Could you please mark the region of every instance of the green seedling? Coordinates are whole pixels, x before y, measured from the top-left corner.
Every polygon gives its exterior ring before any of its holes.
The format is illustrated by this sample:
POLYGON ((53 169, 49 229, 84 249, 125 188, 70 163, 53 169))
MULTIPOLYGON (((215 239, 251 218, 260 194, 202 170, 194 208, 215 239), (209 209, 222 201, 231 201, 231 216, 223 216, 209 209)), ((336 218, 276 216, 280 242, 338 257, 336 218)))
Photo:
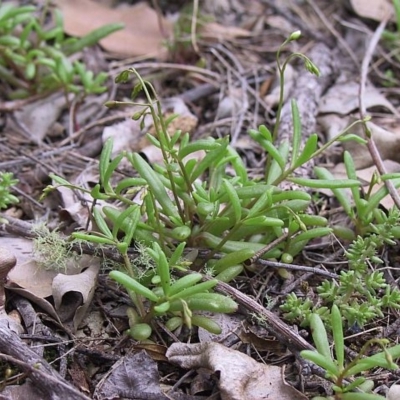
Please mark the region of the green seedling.
POLYGON ((351 244, 345 252, 345 256, 348 262, 348 268, 341 271, 338 280, 325 280, 316 288, 319 298, 317 307, 311 300, 298 298, 294 293, 289 294, 281 307, 285 320, 298 323, 304 327, 309 325, 309 315, 313 313, 319 314, 328 327, 330 322, 327 314, 328 306, 334 304, 339 308, 344 320, 349 328, 356 326, 361 328, 376 318, 383 318, 386 311, 392 308, 399 309, 400 295, 400 290, 387 283, 383 272, 372 268, 382 265, 383 261, 379 256, 379 252, 384 244, 394 245, 399 230, 400 212, 396 209, 391 209, 386 216, 384 212, 378 214, 379 224, 369 226, 372 233, 364 237, 358 236, 351 244))
POLYGON ((171 277, 171 269, 176 267, 175 263, 181 258, 185 245, 184 241, 175 250, 169 260, 156 242, 147 250, 155 265, 155 270, 146 276, 146 281, 151 283, 146 285, 124 273, 119 271, 110 271, 110 277, 124 287, 131 296, 135 304, 139 297, 145 298, 150 304, 147 311, 141 310, 142 314, 131 311, 129 334, 136 340, 143 340, 148 338, 152 331, 150 323, 154 317, 163 317, 167 319, 166 326, 173 331, 184 324, 191 328, 193 324, 215 333, 220 333, 221 329, 213 320, 204 316, 194 314, 193 311, 205 311, 221 313, 231 313, 237 310, 237 305, 231 298, 209 291, 218 283, 217 279, 202 282, 202 273, 190 273, 172 282, 171 277))
POLYGON ((331 349, 327 332, 323 322, 318 314, 311 314, 309 318, 311 331, 316 349, 316 351, 305 350, 300 353, 301 357, 317 365, 326 371, 326 378, 332 382, 332 388, 334 392, 334 396, 324 397, 319 396, 312 399, 319 400, 325 399, 336 400, 382 400, 386 398, 371 392, 375 386, 372 381, 366 379, 362 374, 376 368, 384 368, 397 371, 398 367, 392 360, 400 357, 400 344, 387 348, 388 340, 384 339, 371 339, 365 344, 359 353, 354 359, 347 363, 345 357, 345 347, 342 322, 342 317, 338 307, 333 306, 330 315, 330 326, 332 331, 334 354, 331 349), (369 348, 375 345, 382 347, 383 351, 371 356, 365 356, 369 348))
POLYGON ((19 181, 13 177, 13 173, 0 171, 0 209, 6 208, 10 205, 15 204, 19 202, 18 198, 11 193, 12 186, 16 185, 19 181))
MULTIPOLYGON (((153 121, 155 133, 146 135, 150 142, 162 152, 162 163, 151 165, 137 153, 123 152, 112 158, 113 144, 111 138, 106 141, 99 161, 99 182, 90 190, 80 188, 59 177, 52 175, 55 184, 86 192, 93 198, 92 213, 93 228, 91 232, 72 234, 78 239, 116 247, 124 258, 125 272, 112 271, 110 276, 126 288, 135 306, 131 314, 131 334, 140 339, 149 334, 152 318, 159 316, 168 317, 167 327, 175 327, 183 324, 205 326, 206 320, 192 311, 201 310, 228 312, 234 308, 228 301, 211 291, 217 280, 199 283, 199 275, 179 278, 174 284, 173 272, 177 262, 177 250, 182 254, 184 243, 191 248, 206 247, 209 251, 207 259, 202 260, 203 266, 217 275, 217 279, 228 282, 240 274, 249 262, 261 257, 281 259, 290 263, 310 240, 328 235, 331 231, 325 218, 306 214, 311 202, 311 195, 302 189, 286 191, 279 188, 279 184, 286 179, 313 187, 350 188, 360 186, 358 180, 350 179, 337 182, 322 180, 297 180, 291 175, 295 170, 327 148, 317 149, 317 135, 312 135, 301 149, 301 125, 296 103, 292 104, 295 129, 292 150, 287 142, 276 148, 277 124, 272 133, 265 125, 249 133, 268 153, 269 158, 264 179, 257 181, 248 176, 246 167, 237 151, 229 145, 229 138, 190 140, 189 134, 178 131, 170 135, 167 126, 173 120, 164 118, 159 100, 152 84, 144 79, 132 67, 116 76, 116 83, 127 83, 133 75, 136 81, 131 94, 131 101, 106 103, 110 107, 131 105, 142 108, 132 116, 143 124, 143 116, 150 115, 153 121), (151 269, 141 275, 132 264, 127 249, 137 242, 147 248, 155 266, 153 273, 151 269), (115 172, 124 158, 137 173, 114 184, 115 172), (193 155, 201 150, 206 155, 200 160, 192 159, 193 155), (100 200, 110 204, 101 208, 95 203, 100 200), (136 100, 139 95, 144 96, 145 102, 136 100)), ((318 68, 305 56, 294 53, 281 65, 278 60, 281 81, 288 62, 295 57, 300 57, 309 71, 318 75, 318 68)), ((281 46, 299 37, 297 31, 281 46)), ((209 329, 215 331, 217 327, 210 322, 209 329)), ((345 131, 337 137, 347 136, 345 131)), ((284 100, 281 96, 280 109, 284 100)))
MULTIPOLYGON (((331 189, 344 211, 351 220, 354 225, 354 230, 339 226, 335 227, 334 232, 340 237, 347 239, 355 239, 357 235, 363 236, 374 231, 374 224, 381 223, 385 220, 385 214, 379 209, 380 203, 389 193, 385 185, 378 190, 374 192, 374 186, 385 181, 390 179, 396 188, 400 187, 400 173, 393 173, 382 176, 374 175, 374 176, 367 191, 363 196, 358 185, 351 186, 349 192, 338 186, 334 187, 328 184, 320 186, 326 188, 331 189)), ((350 153, 346 151, 344 154, 344 162, 348 179, 354 182, 358 181, 353 160, 350 153)), ((335 179, 330 172, 324 168, 318 167, 314 169, 316 176, 322 180, 328 182, 335 179)), ((364 141, 359 145, 365 145, 364 141)))
POLYGON ((106 90, 104 84, 108 76, 105 72, 95 76, 92 71, 88 71, 80 61, 70 61, 70 56, 75 54, 87 47, 97 44, 99 40, 122 28, 122 24, 112 24, 99 28, 80 39, 67 38, 64 32, 63 19, 59 10, 44 7, 41 15, 37 15, 37 8, 33 6, 20 6, 3 2, 0 6, 0 78, 11 86, 7 96, 11 99, 20 98, 40 94, 48 94, 61 89, 66 95, 70 93, 87 95, 101 93, 106 90), (41 23, 45 18, 50 17, 54 28, 44 28, 41 23))

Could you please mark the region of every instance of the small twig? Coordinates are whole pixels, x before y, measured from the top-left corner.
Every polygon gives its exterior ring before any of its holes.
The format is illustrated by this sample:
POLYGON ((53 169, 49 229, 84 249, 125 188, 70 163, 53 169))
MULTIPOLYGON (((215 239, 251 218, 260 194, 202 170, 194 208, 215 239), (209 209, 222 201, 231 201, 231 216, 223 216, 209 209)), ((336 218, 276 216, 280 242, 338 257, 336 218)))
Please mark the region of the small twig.
POLYGON ((193 0, 193 7, 191 25, 191 41, 194 51, 198 54, 200 53, 199 48, 197 42, 196 35, 197 21, 197 17, 199 9, 199 1, 197 0, 193 0))
POLYGON ((348 53, 354 63, 358 68, 359 62, 356 56, 346 41, 335 28, 334 26, 324 14, 321 9, 314 0, 307 0, 307 1, 314 11, 330 32, 337 40, 339 45, 348 53))
MULTIPOLYGON (((392 15, 387 15, 385 19, 380 24, 372 36, 368 47, 365 53, 362 64, 361 71, 359 94, 359 111, 361 120, 363 120, 363 126, 366 138, 367 138, 367 146, 373 160, 380 174, 383 175, 387 173, 386 169, 372 136, 372 128, 366 120, 365 122, 366 113, 366 109, 364 101, 364 95, 368 71, 368 67, 371 61, 375 49, 379 41, 385 27, 391 16, 392 15)), ((387 179, 384 183, 398 209, 400 209, 400 198, 398 193, 391 180, 387 179)))
MULTIPOLYGON (((21 166, 29 164, 33 164, 37 163, 37 159, 27 153, 23 154, 20 150, 19 153, 22 153, 26 158, 21 157, 17 159, 9 160, 11 161, 0 162, 0 169, 9 169, 15 166, 21 166)), ((77 146, 71 145, 62 148, 52 149, 48 151, 40 153, 40 158, 43 159, 52 157, 74 149, 77 146)), ((44 166, 47 168, 47 165, 44 166)))
MULTIPOLYGON (((161 69, 159 70, 169 69, 185 71, 189 72, 196 73, 210 77, 215 82, 220 82, 222 78, 221 75, 213 71, 207 69, 194 66, 175 63, 155 62, 144 62, 131 64, 128 66, 137 70, 142 70, 146 68, 153 69, 161 69)), ((111 73, 116 75, 120 72, 128 68, 127 65, 128 60, 125 60, 123 66, 118 66, 110 71, 111 73)))
MULTIPOLYGON (((266 326, 267 330, 269 331, 281 341, 285 343, 288 348, 295 354, 302 350, 315 350, 313 346, 311 345, 285 323, 275 314, 262 306, 252 299, 238 290, 223 282, 219 282, 215 288, 217 291, 231 296, 239 303, 250 311, 258 315, 262 318, 265 318, 266 326)), ((205 276, 204 279, 208 279, 205 276)))
POLYGON ((13 189, 17 194, 23 197, 24 197, 32 203, 39 208, 43 209, 41 210, 46 210, 47 208, 48 207, 40 203, 31 196, 26 193, 20 189, 16 186, 14 186, 13 189))
POLYGON ((255 263, 265 254, 279 244, 287 239, 289 235, 290 234, 286 233, 285 234, 279 237, 255 253, 255 255, 249 259, 246 263, 246 264, 250 265, 255 263))
POLYGON ((40 376, 45 380, 54 384, 54 385, 63 387, 65 390, 65 396, 71 395, 70 398, 87 400, 89 398, 81 393, 76 389, 72 386, 65 383, 59 379, 56 378, 41 370, 40 368, 40 364, 32 365, 28 363, 6 354, 0 353, 0 359, 1 359, 19 366, 29 374, 34 374, 40 376))
POLYGON ((113 122, 117 120, 124 119, 128 118, 132 116, 132 111, 128 111, 130 112, 126 112, 120 113, 102 118, 91 122, 86 125, 80 129, 72 133, 72 131, 70 134, 67 138, 60 142, 59 146, 63 146, 77 139, 84 133, 90 129, 97 126, 101 125, 105 125, 107 123, 113 122))
MULTIPOLYGON (((221 63, 226 69, 231 71, 239 81, 244 82, 247 90, 253 97, 254 98, 258 100, 260 105, 262 105, 265 110, 269 113, 271 111, 271 107, 263 100, 260 98, 259 93, 258 93, 250 86, 248 82, 242 80, 242 76, 241 76, 240 72, 230 66, 228 62, 222 57, 216 49, 210 47, 210 51, 218 61, 222 62, 221 63)), ((217 48, 220 50, 224 47, 221 46, 217 48)))
POLYGON ((293 270, 306 272, 327 277, 334 279, 338 279, 340 277, 337 274, 322 270, 317 267, 310 267, 298 265, 282 263, 283 262, 277 262, 266 260, 260 259, 256 262, 256 266, 258 264, 264 266, 275 268, 284 268, 289 270, 293 270))

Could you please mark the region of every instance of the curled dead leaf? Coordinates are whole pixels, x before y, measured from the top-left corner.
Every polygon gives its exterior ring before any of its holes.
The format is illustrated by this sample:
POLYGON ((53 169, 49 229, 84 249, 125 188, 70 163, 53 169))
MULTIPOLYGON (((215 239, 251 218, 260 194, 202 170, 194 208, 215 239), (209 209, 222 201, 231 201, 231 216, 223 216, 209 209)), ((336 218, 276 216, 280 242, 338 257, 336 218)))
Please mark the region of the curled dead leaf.
POLYGON ((195 344, 175 343, 171 345, 166 354, 170 362, 176 363, 183 368, 189 369, 194 368, 206 368, 220 373, 220 380, 219 385, 222 400, 256 400, 267 398, 285 400, 304 400, 308 398, 285 382, 283 369, 279 367, 257 363, 254 359, 240 352, 231 349, 217 343, 210 342, 195 344))
POLYGON ((75 332, 83 319, 93 297, 97 281, 97 277, 100 269, 100 260, 95 257, 84 255, 79 262, 80 264, 84 263, 89 267, 80 273, 73 275, 58 274, 53 280, 52 287, 52 293, 56 310, 62 322, 72 320, 75 332))

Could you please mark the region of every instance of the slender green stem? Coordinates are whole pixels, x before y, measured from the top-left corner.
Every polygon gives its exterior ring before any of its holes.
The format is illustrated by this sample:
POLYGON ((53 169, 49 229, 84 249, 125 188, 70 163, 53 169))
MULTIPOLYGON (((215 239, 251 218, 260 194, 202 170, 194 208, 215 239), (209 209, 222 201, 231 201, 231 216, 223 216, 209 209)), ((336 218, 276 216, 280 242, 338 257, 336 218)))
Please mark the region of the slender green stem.
POLYGON ((142 318, 146 316, 146 312, 144 308, 143 301, 142 297, 133 291, 131 290, 127 290, 130 297, 137 310, 140 317, 142 318))
MULTIPOLYGON (((136 293, 132 291, 128 291, 130 297, 135 306, 139 313, 140 317, 144 317, 146 313, 144 308, 143 301, 142 297, 140 296, 136 293)), ((132 264, 127 253, 128 252, 123 252, 122 255, 124 261, 125 267, 128 273, 128 274, 131 278, 135 278, 136 274, 133 269, 132 264)))
POLYGON ((130 277, 135 278, 136 275, 134 271, 128 255, 127 252, 123 252, 122 255, 124 262, 126 268, 130 277))
POLYGON ((284 90, 285 76, 284 76, 287 65, 291 62, 292 59, 297 57, 302 59, 305 61, 310 61, 307 57, 300 53, 293 53, 289 55, 282 65, 281 65, 279 60, 280 56, 280 50, 291 40, 286 40, 280 47, 277 53, 277 65, 279 73, 280 87, 280 92, 279 97, 278 108, 276 114, 276 119, 273 131, 272 139, 274 144, 276 142, 278 135, 279 126, 280 126, 281 115, 284 103, 284 90))
POLYGON ((219 243, 214 249, 213 248, 209 254, 208 254, 206 259, 205 262, 208 260, 212 259, 215 254, 219 252, 225 243, 240 229, 242 225, 242 221, 239 221, 229 232, 219 243))
POLYGON ((165 247, 166 245, 166 241, 164 237, 164 232, 163 228, 161 224, 161 221, 157 206, 156 201, 150 190, 148 193, 150 195, 154 210, 155 218, 155 220, 158 225, 159 242, 162 249, 165 253, 166 249, 165 247))
POLYGON ((310 156, 309 159, 300 164, 297 164, 291 167, 286 170, 271 184, 277 186, 293 173, 296 169, 300 167, 306 163, 310 160, 315 158, 320 155, 335 142, 347 133, 351 129, 356 125, 363 122, 362 120, 357 120, 351 124, 344 130, 338 134, 333 138, 323 145, 310 156))
MULTIPOLYGON (((141 84, 146 97, 152 118, 154 122, 154 127, 158 138, 160 142, 160 147, 163 157, 164 161, 167 166, 170 165, 169 157, 168 157, 165 145, 166 144, 169 152, 171 152, 170 143, 170 138, 167 131, 167 127, 164 120, 161 107, 160 102, 154 89, 152 85, 148 82, 144 82, 141 76, 133 67, 130 71, 133 72, 141 84), (157 107, 157 113, 153 105, 153 98, 154 96, 157 107), (153 93, 153 97, 150 94, 147 85, 150 87, 153 93)), ((181 219, 183 223, 188 220, 185 215, 178 197, 176 187, 171 170, 167 167, 167 172, 175 202, 181 219)))

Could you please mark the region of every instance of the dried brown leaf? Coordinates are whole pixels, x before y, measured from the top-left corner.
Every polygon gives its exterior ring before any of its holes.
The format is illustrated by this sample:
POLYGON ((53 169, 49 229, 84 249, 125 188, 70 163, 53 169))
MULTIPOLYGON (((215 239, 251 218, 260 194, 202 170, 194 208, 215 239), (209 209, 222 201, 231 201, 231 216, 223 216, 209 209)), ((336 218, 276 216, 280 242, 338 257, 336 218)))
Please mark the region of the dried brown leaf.
POLYGON ((172 344, 168 350, 166 355, 170 361, 177 364, 183 368, 189 369, 194 368, 206 368, 220 373, 220 380, 219 385, 222 400, 257 400, 263 398, 267 398, 285 400, 304 400, 308 398, 285 382, 282 368, 258 363, 253 359, 242 353, 223 346, 217 343, 208 343, 192 344, 176 343, 172 344))
POLYGON ((81 273, 73 275, 58 274, 53 280, 52 285, 52 293, 56 310, 62 321, 73 320, 73 326, 76 331, 86 312, 92 300, 97 281, 97 277, 100 269, 100 260, 95 257, 84 255, 79 261, 82 267, 84 265, 88 267, 81 273))
POLYGON ((116 9, 111 9, 106 7, 101 4, 91 0, 57 0, 56 3, 62 11, 64 18, 65 31, 70 35, 80 37, 86 35, 91 31, 110 23, 121 22, 125 24, 125 29, 115 32, 109 36, 101 40, 100 43, 106 50, 117 55, 124 56, 139 56, 163 58, 167 55, 167 49, 164 42, 171 33, 171 25, 167 20, 160 16, 149 6, 147 2, 141 2, 134 5, 116 9), (163 32, 161 32, 160 23, 162 26, 163 32))
POLYGON ((350 0, 351 5, 355 13, 361 17, 371 19, 377 21, 381 21, 386 18, 387 14, 393 14, 394 9, 392 1, 388 0, 367 0, 369 1, 361 0, 350 0))

